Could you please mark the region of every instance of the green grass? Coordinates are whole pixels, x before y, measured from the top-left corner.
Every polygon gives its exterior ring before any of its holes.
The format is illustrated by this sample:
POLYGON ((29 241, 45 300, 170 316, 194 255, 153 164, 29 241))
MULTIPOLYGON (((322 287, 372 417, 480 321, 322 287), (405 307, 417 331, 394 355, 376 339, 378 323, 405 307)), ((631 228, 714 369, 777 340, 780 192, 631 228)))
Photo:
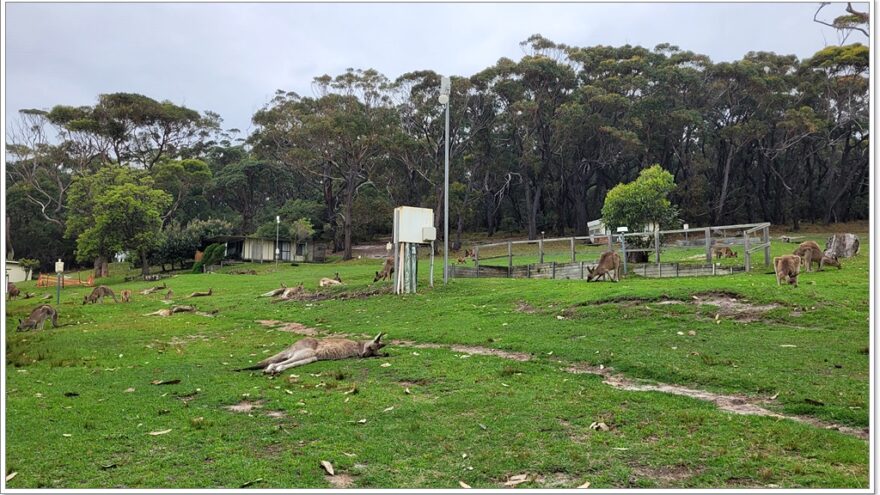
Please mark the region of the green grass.
MULTIPOLYGON (((618 284, 560 280, 460 279, 442 288, 438 257, 434 290, 427 288, 427 265, 422 261, 420 294, 274 304, 254 297, 285 282, 316 290, 318 278, 339 272, 349 291, 367 288, 381 260, 363 260, 325 265, 244 265, 260 275, 182 275, 166 280, 180 302, 220 311, 216 319, 181 313, 166 319, 141 315, 163 308, 160 294, 134 297, 131 304, 81 305, 86 288, 62 290, 61 328, 23 334, 11 331, 39 300, 14 301, 7 306, 7 467, 19 474, 7 484, 11 488, 144 487, 236 487, 257 480, 251 488, 331 487, 318 462, 328 460, 357 487, 456 487, 461 480, 474 487, 501 487, 510 475, 528 473, 531 481, 519 487, 575 487, 588 480, 592 487, 758 487, 863 488, 868 486, 868 443, 841 433, 791 421, 726 413, 708 402, 660 393, 621 391, 604 384, 599 377, 564 373, 566 363, 603 364, 626 376, 745 396, 779 396, 767 408, 857 427, 868 425, 868 245, 857 258, 844 261, 844 269, 802 274, 799 287, 779 286, 760 262, 752 273, 718 277, 663 279, 625 278, 618 284), (532 354, 528 363, 438 349, 388 346, 386 358, 315 363, 275 377, 229 371, 282 349, 300 336, 264 328, 256 319, 296 321, 331 334, 371 335, 384 330, 391 339, 484 346, 532 354), (665 297, 689 301, 693 295, 715 291, 736 294, 754 304, 780 304, 750 324, 727 318, 715 321, 716 308, 682 304, 659 305, 652 302, 665 297), (248 415, 224 409, 244 399, 265 401, 248 415), (186 300, 184 294, 213 287, 213 297, 186 300), (179 385, 151 385, 150 380, 181 379, 179 385), (590 430, 593 420, 608 423, 610 431, 590 430), (521 301, 535 308, 534 314, 515 311, 521 301), (284 411, 283 418, 268 417, 267 411, 284 411)), ((114 271, 111 288, 140 290, 156 282, 122 282, 124 273, 114 271)), ((791 244, 773 244, 773 256, 794 250, 791 244)), ((39 295, 52 292, 26 283, 19 286, 39 295)))

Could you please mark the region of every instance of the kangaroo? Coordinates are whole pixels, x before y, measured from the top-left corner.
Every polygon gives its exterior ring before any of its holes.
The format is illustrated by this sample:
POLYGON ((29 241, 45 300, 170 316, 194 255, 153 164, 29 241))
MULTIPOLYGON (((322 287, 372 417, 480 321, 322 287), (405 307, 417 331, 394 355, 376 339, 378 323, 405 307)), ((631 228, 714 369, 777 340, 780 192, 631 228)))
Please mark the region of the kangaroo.
POLYGON ((723 257, 728 258, 736 258, 738 254, 729 247, 725 246, 716 246, 712 248, 712 249, 716 256, 716 259, 719 259, 723 257))
POLYGON ((167 286, 165 282, 163 282, 162 286, 156 286, 140 291, 141 296, 142 295, 148 295, 163 289, 167 288, 167 286))
POLYGON ((385 334, 380 332, 374 339, 365 341, 356 341, 347 339, 335 338, 317 339, 309 337, 300 340, 283 351, 252 366, 238 369, 234 371, 263 369, 266 374, 277 374, 289 368, 308 364, 321 360, 336 360, 350 358, 364 358, 377 355, 378 351, 386 345, 380 342, 381 337, 385 334))
POLYGON ((103 299, 105 296, 109 296, 113 298, 114 302, 119 303, 113 291, 108 286, 101 286, 95 287, 89 295, 84 297, 83 304, 92 303, 98 302, 103 303, 103 299))
POLYGON ((387 257, 384 262, 383 267, 381 272, 375 272, 375 276, 373 282, 376 282, 380 280, 389 279, 394 272, 394 257, 387 257))
POLYGON ((171 290, 170 288, 164 297, 164 300, 169 301, 171 301, 174 295, 172 288, 171 290))
POLYGON ((821 269, 821 261, 823 254, 818 245, 815 241, 805 241, 799 245, 799 246, 793 253, 801 258, 801 263, 805 264, 808 272, 812 271, 811 267, 813 262, 818 263, 821 269))
POLYGON ((7 287, 7 300, 11 300, 16 297, 20 296, 20 289, 18 289, 14 283, 10 282, 8 282, 7 287))
POLYGON ((132 291, 127 289, 126 290, 122 290, 120 294, 121 296, 122 302, 126 303, 130 302, 132 293, 132 291))
POLYGON ((277 298, 272 301, 274 303, 290 300, 294 298, 298 295, 304 293, 304 285, 302 282, 295 287, 291 288, 284 288, 277 298))
POLYGON ((801 258, 797 255, 786 255, 774 258, 774 265, 777 282, 777 285, 781 285, 781 281, 786 278, 790 285, 798 286, 797 278, 799 274, 801 263, 801 258))
POLYGON ((824 254, 821 259, 820 264, 819 270, 823 269, 825 265, 835 266, 839 269, 843 268, 842 267, 838 257, 832 254, 824 254))
POLYGON ((602 254, 597 265, 592 268, 588 267, 589 275, 586 281, 595 281, 607 275, 613 270, 616 275, 611 279, 618 283, 620 274, 620 257, 615 251, 607 251, 602 253, 602 254))
POLYGON ((212 288, 209 288, 209 291, 205 292, 201 292, 197 291, 192 293, 189 297, 191 298, 196 297, 202 297, 211 296, 212 294, 212 288))
POLYGON ((338 272, 336 272, 335 277, 332 279, 324 277, 320 279, 319 284, 320 287, 325 287, 338 285, 342 285, 342 282, 339 276, 338 272))
POLYGON ((34 309, 27 318, 23 321, 19 319, 18 331, 22 331, 34 329, 39 325, 40 330, 44 329, 45 321, 50 318, 54 327, 58 327, 58 313, 51 305, 43 304, 34 309))
POLYGON ((287 288, 286 283, 285 285, 282 281, 281 283, 281 287, 277 289, 272 290, 266 293, 260 295, 259 297, 274 297, 279 295, 283 293, 287 288))

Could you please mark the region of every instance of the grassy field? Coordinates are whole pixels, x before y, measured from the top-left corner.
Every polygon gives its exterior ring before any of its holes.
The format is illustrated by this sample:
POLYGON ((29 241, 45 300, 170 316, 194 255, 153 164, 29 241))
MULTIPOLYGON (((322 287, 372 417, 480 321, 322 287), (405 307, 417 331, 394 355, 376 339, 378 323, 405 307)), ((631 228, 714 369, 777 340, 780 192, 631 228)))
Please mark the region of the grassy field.
MULTIPOLYGON (((869 444, 859 437, 820 426, 834 423, 859 432, 867 427, 869 415, 868 236, 862 235, 862 253, 837 269, 802 274, 799 287, 779 286, 760 262, 752 273, 718 277, 663 279, 625 278, 618 284, 560 280, 461 279, 445 287, 427 288, 427 264, 420 265, 423 289, 418 295, 356 297, 371 285, 379 260, 301 266, 241 265, 225 270, 255 269, 259 275, 209 274, 176 276, 165 281, 176 293, 175 302, 218 313, 213 317, 182 313, 165 318, 142 315, 165 308, 161 293, 134 297, 130 304, 81 305, 86 289, 63 289, 59 329, 21 333, 11 331, 40 300, 16 300, 6 306, 6 457, 9 488, 220 487, 286 488, 313 487, 502 487, 513 475, 528 475, 520 487, 674 487, 758 487, 867 488, 869 444), (386 346, 387 357, 316 363, 272 377, 231 369, 256 362, 301 337, 262 325, 255 320, 298 322, 325 335, 372 336, 381 330, 400 343, 386 346), (733 414, 708 401, 659 392, 622 390, 603 383, 603 376, 566 372, 571 367, 613 369, 613 376, 730 395, 778 413, 821 424, 816 425, 775 417, 733 414), (274 304, 258 295, 285 283, 316 291, 318 278, 336 273, 347 283, 328 299, 274 304), (527 362, 482 353, 491 349, 527 354, 527 362), (697 302, 718 298, 753 305, 730 308, 697 302), (185 299, 190 291, 213 289, 212 297, 185 299), (319 461, 330 461, 337 474, 328 477, 319 461), (233 412, 227 406, 252 404, 251 411, 233 412), (152 385, 153 380, 181 380, 169 385, 152 385)), ((120 273, 108 280, 111 288, 140 290, 156 283, 124 282, 120 273)), ((792 244, 773 244, 774 256, 792 251, 792 244)), ((55 290, 35 289, 32 282, 19 287, 41 295, 55 290)))

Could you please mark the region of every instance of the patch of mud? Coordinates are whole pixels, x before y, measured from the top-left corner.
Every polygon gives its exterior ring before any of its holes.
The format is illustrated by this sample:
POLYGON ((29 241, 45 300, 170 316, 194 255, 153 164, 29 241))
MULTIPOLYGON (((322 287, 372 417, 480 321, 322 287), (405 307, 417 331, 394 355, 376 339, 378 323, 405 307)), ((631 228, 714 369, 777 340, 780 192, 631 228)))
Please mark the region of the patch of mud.
POLYGON ((392 287, 389 285, 364 290, 348 291, 337 291, 319 290, 315 292, 309 292, 303 291, 292 295, 288 298, 284 299, 277 299, 272 302, 306 301, 309 302, 329 300, 338 300, 361 299, 392 293, 392 287))
POLYGON ((529 314, 533 314, 537 311, 533 306, 526 302, 521 300, 516 303, 515 311, 529 314))
POLYGON ((314 336, 318 334, 318 330, 315 329, 296 322, 283 322, 275 320, 256 320, 256 322, 264 326, 269 327, 277 331, 293 333, 309 336, 314 336))
POLYGON ((765 305, 757 305, 749 303, 736 294, 721 292, 709 292, 705 293, 694 294, 692 297, 696 305, 711 305, 719 308, 719 315, 727 317, 731 317, 739 321, 748 322, 759 320, 761 315, 769 311, 781 307, 776 303, 772 303, 765 305))
POLYGON ((335 488, 349 488, 352 486, 354 479, 351 475, 340 473, 332 476, 325 475, 325 479, 335 488))
POLYGON ((804 416, 786 415, 775 413, 757 404, 766 403, 769 399, 732 395, 726 395, 674 385, 659 383, 647 383, 626 378, 618 374, 614 374, 611 368, 598 367, 582 363, 578 363, 563 369, 569 373, 598 375, 603 377, 603 383, 618 389, 632 391, 647 391, 660 392, 689 397, 714 403, 719 409, 736 414, 765 416, 790 420, 811 425, 819 428, 836 430, 842 433, 865 440, 869 439, 869 430, 843 426, 804 416))
POLYGON ((244 400, 239 403, 234 405, 225 406, 225 410, 226 409, 232 412, 241 413, 247 413, 251 411, 262 407, 263 401, 260 400, 256 401, 252 401, 244 400))
POLYGON ((583 482, 579 482, 570 474, 563 472, 555 472, 547 475, 540 474, 535 477, 534 482, 544 488, 574 488, 583 482))
POLYGON ((476 346, 454 345, 448 345, 433 343, 416 343, 412 341, 392 340, 389 344, 404 347, 440 349, 449 349, 453 351, 465 354, 488 355, 494 356, 517 361, 528 361, 532 358, 530 354, 476 346))
POLYGON ((277 418, 280 419, 286 417, 286 413, 283 411, 277 410, 273 410, 275 411, 270 411, 266 412, 266 416, 273 418, 277 418))

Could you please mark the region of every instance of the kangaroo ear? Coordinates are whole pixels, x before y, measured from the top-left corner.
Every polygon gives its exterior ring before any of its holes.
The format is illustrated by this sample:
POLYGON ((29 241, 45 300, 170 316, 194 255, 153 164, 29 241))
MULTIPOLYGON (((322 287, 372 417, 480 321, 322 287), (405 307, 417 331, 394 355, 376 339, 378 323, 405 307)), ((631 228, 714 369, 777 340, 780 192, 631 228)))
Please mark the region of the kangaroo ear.
POLYGON ((379 343, 380 340, 383 335, 385 335, 385 333, 384 332, 380 332, 373 340, 372 342, 375 343, 379 343))

